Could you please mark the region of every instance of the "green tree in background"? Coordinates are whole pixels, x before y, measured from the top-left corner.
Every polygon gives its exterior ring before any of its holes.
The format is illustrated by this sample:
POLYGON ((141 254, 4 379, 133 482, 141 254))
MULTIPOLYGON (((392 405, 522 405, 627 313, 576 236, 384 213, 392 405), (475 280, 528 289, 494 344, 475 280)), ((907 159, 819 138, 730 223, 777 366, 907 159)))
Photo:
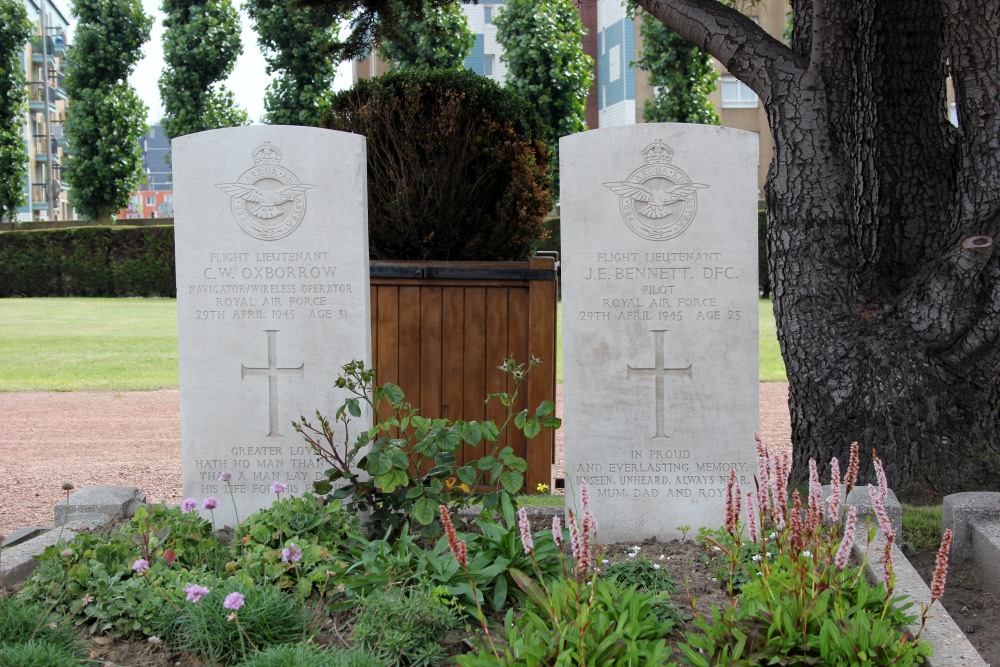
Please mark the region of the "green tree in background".
POLYGON ((675 122, 719 125, 720 121, 707 97, 715 90, 719 77, 711 62, 711 55, 692 45, 660 21, 642 12, 640 29, 643 45, 641 55, 634 64, 650 73, 650 84, 656 92, 654 98, 645 102, 643 109, 643 117, 646 122, 675 122))
POLYGON ((75 0, 71 12, 77 20, 73 44, 66 58, 70 65, 65 84, 70 99, 65 130, 73 149, 66 163, 66 179, 70 186, 70 201, 81 215, 107 224, 114 212, 126 205, 130 194, 142 177, 140 139, 147 130, 146 119, 147 108, 126 80, 142 56, 141 47, 149 38, 152 19, 143 12, 141 0, 75 0))
POLYGON ((172 138, 199 131, 248 124, 247 112, 237 106, 233 94, 220 82, 229 77, 241 52, 239 13, 230 0, 164 0, 162 7, 165 14, 163 43, 165 66, 159 81, 159 89, 165 110, 164 131, 172 138))
POLYGON ((26 86, 21 57, 30 34, 31 24, 21 0, 0 0, 0 220, 6 219, 13 220, 18 210, 25 202, 24 184, 26 179, 28 155, 24 139, 24 115, 26 100, 26 86))
POLYGON ((416 9, 410 9, 404 4, 398 3, 399 21, 385 31, 379 49, 379 56, 397 69, 423 70, 438 69, 460 70, 464 68, 464 62, 475 44, 475 36, 469 28, 467 18, 460 5, 435 6, 428 2, 416 9))
POLYGON ((246 0, 244 7, 253 22, 267 66, 266 72, 278 75, 269 85, 265 96, 266 122, 273 124, 316 126, 328 105, 338 60, 328 55, 339 45, 337 38, 341 17, 321 13, 316 10, 273 0, 246 0))
POLYGON ((538 112, 545 127, 547 142, 553 155, 551 171, 554 197, 559 193, 558 160, 558 143, 560 137, 585 130, 585 103, 593 78, 593 60, 584 53, 582 46, 583 26, 573 0, 508 0, 494 19, 497 29, 497 39, 505 51, 501 58, 508 66, 506 87, 527 100, 538 112))

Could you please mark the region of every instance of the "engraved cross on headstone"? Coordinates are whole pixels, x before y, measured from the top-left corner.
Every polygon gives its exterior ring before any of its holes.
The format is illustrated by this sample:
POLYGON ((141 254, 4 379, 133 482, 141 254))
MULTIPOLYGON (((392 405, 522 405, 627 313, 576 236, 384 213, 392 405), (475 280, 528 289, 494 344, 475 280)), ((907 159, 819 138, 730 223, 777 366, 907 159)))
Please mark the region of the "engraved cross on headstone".
POLYGON ((267 376, 269 385, 268 399, 269 409, 269 429, 268 436, 280 436, 279 427, 277 380, 280 375, 296 375, 301 378, 304 373, 304 364, 290 368, 281 368, 277 366, 276 335, 279 330, 265 330, 268 344, 267 361, 267 367, 248 367, 241 364, 241 380, 249 376, 267 376))
POLYGON ((664 377, 668 374, 692 376, 690 363, 687 367, 679 368, 665 368, 664 351, 664 334, 666 330, 653 330, 655 337, 654 368, 635 368, 628 364, 628 377, 633 378, 633 374, 643 377, 651 375, 655 376, 655 399, 656 421, 656 433, 652 439, 666 439, 670 437, 665 434, 664 423, 664 377))

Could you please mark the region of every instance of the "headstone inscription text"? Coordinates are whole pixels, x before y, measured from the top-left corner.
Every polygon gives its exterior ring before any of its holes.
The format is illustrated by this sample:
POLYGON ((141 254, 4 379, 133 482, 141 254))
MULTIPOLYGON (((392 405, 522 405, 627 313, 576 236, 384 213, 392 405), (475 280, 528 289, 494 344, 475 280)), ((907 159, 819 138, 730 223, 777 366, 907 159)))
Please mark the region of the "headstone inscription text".
MULTIPOLYGON (((290 495, 309 491, 327 467, 291 427, 292 421, 320 410, 329 415, 345 397, 332 386, 342 365, 354 359, 370 360, 370 319, 367 238, 365 145, 363 137, 313 128, 255 126, 211 131, 181 137, 172 143, 175 184, 175 237, 177 264, 178 341, 180 362, 183 495, 200 500, 212 495, 220 501, 214 515, 218 523, 232 524, 236 517, 227 484, 218 479, 223 470, 231 473, 231 486, 241 518, 277 499, 270 486, 280 481, 290 495)), ((370 419, 363 414, 350 437, 370 419)))
POLYGON ((564 138, 560 145, 561 169, 565 465, 571 495, 581 479, 587 480, 602 542, 681 536, 678 526, 719 526, 723 523, 727 478, 733 470, 744 489, 752 489, 755 467, 754 433, 758 426, 757 348, 756 137, 750 133, 710 126, 648 124, 586 132, 564 138))

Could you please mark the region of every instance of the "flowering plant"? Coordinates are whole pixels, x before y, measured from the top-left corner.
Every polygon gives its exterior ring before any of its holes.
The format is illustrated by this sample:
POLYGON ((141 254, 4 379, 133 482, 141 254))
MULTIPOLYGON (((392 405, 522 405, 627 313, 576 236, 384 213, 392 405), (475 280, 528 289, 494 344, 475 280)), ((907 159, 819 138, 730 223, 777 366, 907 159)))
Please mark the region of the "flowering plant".
MULTIPOLYGON (((832 492, 826 503, 814 460, 810 462, 810 482, 805 504, 798 490, 788 491, 789 456, 771 454, 758 438, 758 475, 756 492, 743 492, 732 474, 728 481, 725 531, 720 539, 705 538, 723 553, 728 562, 731 605, 713 610, 712 620, 696 619, 697 633, 689 633, 687 643, 680 646, 690 664, 705 667, 716 664, 841 664, 864 665, 917 664, 929 653, 929 647, 902 629, 916 619, 906 612, 912 605, 893 595, 891 546, 894 536, 883 504, 889 492, 880 461, 875 457, 878 486, 869 486, 875 513, 887 545, 883 553, 886 584, 870 585, 862 567, 850 567, 850 555, 858 530, 856 508, 850 508, 842 525, 841 485, 850 491, 856 483, 858 464, 857 442, 853 444, 846 478, 841 479, 838 459, 831 460, 832 492), (743 573, 738 605, 734 585, 737 571, 743 573), (746 511, 746 525, 741 520, 743 507, 746 511), (740 554, 753 554, 748 560, 740 554)), ((868 531, 869 539, 874 535, 874 527, 868 531)))
POLYGON ((514 380, 515 392, 491 394, 488 400, 498 400, 507 413, 500 426, 493 421, 471 422, 426 418, 404 400, 404 392, 394 384, 375 387, 375 372, 358 360, 345 365, 335 385, 351 394, 336 412, 333 424, 317 411, 317 427, 304 418, 292 425, 330 466, 326 479, 313 483, 318 493, 345 499, 354 510, 371 511, 370 523, 373 534, 381 534, 412 518, 419 526, 431 526, 437 517, 439 504, 445 504, 452 511, 481 501, 485 509, 496 509, 504 497, 510 500, 523 488, 527 462, 516 455, 511 447, 500 447, 501 434, 511 422, 530 440, 544 428, 559 428, 560 420, 553 416, 554 404, 545 400, 532 415, 526 408, 515 414, 518 390, 538 360, 519 365, 509 358, 498 368, 514 380), (374 413, 375 426, 361 433, 354 443, 341 443, 334 426, 341 425, 345 434, 350 420, 361 416, 361 404, 368 404, 374 413), (463 444, 484 451, 477 459, 461 465, 459 451, 463 444))

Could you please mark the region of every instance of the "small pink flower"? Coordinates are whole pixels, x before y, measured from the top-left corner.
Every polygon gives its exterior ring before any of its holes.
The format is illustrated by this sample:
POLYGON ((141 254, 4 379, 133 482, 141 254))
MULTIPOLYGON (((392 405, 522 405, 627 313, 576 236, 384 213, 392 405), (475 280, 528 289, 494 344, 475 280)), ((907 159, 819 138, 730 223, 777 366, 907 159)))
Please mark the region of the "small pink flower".
POLYGON ((186 586, 183 589, 186 594, 186 598, 189 602, 196 603, 209 594, 210 590, 207 588, 193 583, 186 586))
POLYGON ((746 494, 747 504, 746 508, 748 521, 748 529, 750 540, 755 543, 757 542, 757 525, 758 511, 755 502, 754 494, 748 491, 746 494))
POLYGON ((228 483, 232 480, 232 476, 231 472, 227 470, 222 472, 218 477, 218 481, 222 481, 228 483))
POLYGON ((889 490, 883 465, 876 453, 876 451, 873 447, 872 451, 873 461, 878 487, 880 497, 883 502, 887 499, 889 490))
POLYGON ((530 524, 527 513, 526 508, 522 506, 518 510, 519 527, 521 540, 525 553, 529 555, 533 554, 534 546, 531 531, 530 524))
POLYGON ((282 549, 281 556, 282 562, 298 562, 302 557, 301 549, 293 543, 289 543, 286 548, 282 549))
POLYGON ((218 501, 213 497, 208 497, 203 501, 202 505, 203 509, 209 510, 213 510, 218 507, 218 501))
POLYGON ((279 495, 284 492, 285 492, 286 488, 285 484, 276 481, 271 485, 270 490, 274 493, 279 495))
POLYGON ((557 548, 561 548, 563 538, 560 517, 554 515, 552 525, 552 533, 553 539, 557 548))
POLYGON ((188 513, 196 509, 198 505, 197 501, 192 498, 188 498, 181 503, 181 507, 182 513, 188 513))
POLYGON ((241 593, 233 592, 227 595, 223 603, 223 607, 228 610, 235 611, 239 610, 245 604, 245 598, 241 593))
POLYGON ((132 565, 132 570, 136 572, 141 572, 146 570, 149 568, 149 564, 146 559, 140 558, 135 561, 132 565))

